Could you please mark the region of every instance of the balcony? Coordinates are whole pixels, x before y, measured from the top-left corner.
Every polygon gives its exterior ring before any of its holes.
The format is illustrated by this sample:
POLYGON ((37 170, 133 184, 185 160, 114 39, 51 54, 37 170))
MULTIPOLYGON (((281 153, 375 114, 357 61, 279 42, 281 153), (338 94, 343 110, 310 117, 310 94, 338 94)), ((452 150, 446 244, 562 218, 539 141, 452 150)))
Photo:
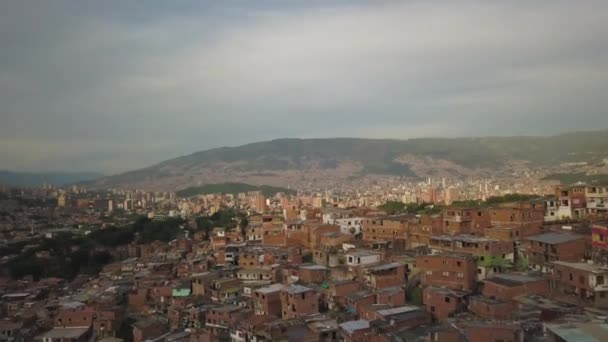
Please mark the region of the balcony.
POLYGON ((608 291, 608 284, 599 284, 601 285, 596 285, 593 290, 597 292, 599 292, 608 291))

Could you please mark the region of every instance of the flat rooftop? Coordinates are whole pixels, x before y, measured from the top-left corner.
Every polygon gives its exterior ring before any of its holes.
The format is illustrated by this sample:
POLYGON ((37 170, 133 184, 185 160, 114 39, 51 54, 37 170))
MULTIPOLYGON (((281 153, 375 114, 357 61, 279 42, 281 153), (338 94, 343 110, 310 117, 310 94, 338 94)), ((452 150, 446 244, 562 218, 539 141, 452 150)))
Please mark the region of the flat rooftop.
POLYGON ((294 284, 286 287, 285 286, 285 290, 287 293, 294 294, 304 293, 305 292, 312 291, 312 288, 307 287, 305 286, 294 284))
POLYGON ((577 240, 586 238, 584 236, 575 234, 563 233, 547 233, 528 237, 527 240, 540 242, 550 244, 559 244, 577 240))
POLYGON ((57 339, 72 339, 76 340, 88 332, 90 328, 55 328, 39 336, 42 339, 46 338, 57 339))
POLYGON ((472 243, 494 242, 498 242, 500 240, 495 239, 478 236, 467 234, 459 234, 457 235, 440 235, 432 236, 430 240, 449 241, 460 241, 472 243))
POLYGON ((299 267, 300 269, 313 270, 325 270, 328 269, 324 266, 320 265, 304 265, 299 267))
POLYGON ((377 313, 382 316, 384 317, 401 314, 410 312, 419 311, 421 310, 421 308, 416 306, 400 306, 402 307, 397 307, 386 309, 378 310, 377 313))
POLYGON ((554 265, 558 265, 575 269, 594 273, 608 273, 608 267, 602 265, 596 264, 583 263, 583 262, 578 263, 559 261, 554 261, 552 262, 554 265))
POLYGON ((343 323, 339 325, 341 329, 342 329, 350 334, 358 330, 361 330, 370 328, 370 324, 369 321, 365 320, 358 320, 356 321, 351 321, 343 323))
POLYGON ((490 282, 509 287, 521 286, 521 285, 532 282, 544 281, 545 278, 538 276, 533 276, 517 274, 496 274, 490 278, 485 279, 484 282, 490 282))
POLYGON ((284 287, 284 285, 283 284, 277 283, 278 284, 274 284, 256 289, 255 292, 258 292, 264 294, 272 293, 281 291, 284 287))
POLYGON ((567 322, 569 323, 557 324, 545 324, 545 327, 554 334, 566 341, 592 342, 593 341, 608 341, 608 324, 603 322, 585 322, 581 323, 575 322, 567 322))

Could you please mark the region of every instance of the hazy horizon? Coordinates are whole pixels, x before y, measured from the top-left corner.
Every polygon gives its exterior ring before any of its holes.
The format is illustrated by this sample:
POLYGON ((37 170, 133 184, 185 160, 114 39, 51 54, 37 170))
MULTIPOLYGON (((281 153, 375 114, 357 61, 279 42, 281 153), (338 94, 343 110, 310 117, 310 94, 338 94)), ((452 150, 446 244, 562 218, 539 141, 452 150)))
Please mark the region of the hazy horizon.
POLYGON ((455 1, 341 1, 235 1, 231 3, 204 1, 125 3, 121 1, 89 1, 69 2, 7 1, 0 3, 0 42, 4 51, 0 58, 0 169, 33 172, 83 171, 110 174, 136 169, 202 150, 283 138, 327 138, 340 137, 402 139, 425 137, 548 136, 569 131, 608 129, 608 3, 602 0, 579 3, 564 1, 517 2, 455 1))

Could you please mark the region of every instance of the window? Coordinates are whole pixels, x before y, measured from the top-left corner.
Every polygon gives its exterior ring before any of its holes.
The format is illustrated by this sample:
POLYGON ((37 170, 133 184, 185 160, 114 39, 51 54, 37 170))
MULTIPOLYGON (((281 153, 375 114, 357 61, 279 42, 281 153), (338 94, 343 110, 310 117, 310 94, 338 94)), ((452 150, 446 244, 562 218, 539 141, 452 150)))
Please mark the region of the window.
POLYGON ((601 298, 605 298, 606 297, 606 293, 602 291, 603 292, 599 292, 599 297, 601 298))
POLYGON ((435 312, 435 307, 433 306, 431 306, 431 312, 435 313, 433 312, 435 312))
POLYGON ((427 270, 429 271, 426 271, 427 276, 428 275, 432 275, 432 271, 431 270, 427 270))
POLYGON ((569 280, 572 281, 573 279, 573 274, 571 273, 569 273, 569 280))
POLYGON ((449 297, 445 297, 444 301, 447 303, 450 303, 450 298, 449 297))
POLYGON ((463 278, 464 276, 462 272, 459 272, 457 275, 458 278, 463 278))
POLYGON ((604 283, 604 277, 602 276, 597 276, 596 279, 596 283, 599 285, 603 285, 604 283))
POLYGON ((450 273, 451 272, 446 272, 448 271, 444 272, 441 274, 445 277, 449 277, 450 273))
POLYGON ((460 261, 456 261, 458 262, 456 263, 459 268, 461 266, 461 262, 460 261))
POLYGON ((584 284, 585 282, 585 277, 583 276, 579 276, 579 282, 580 284, 584 284))

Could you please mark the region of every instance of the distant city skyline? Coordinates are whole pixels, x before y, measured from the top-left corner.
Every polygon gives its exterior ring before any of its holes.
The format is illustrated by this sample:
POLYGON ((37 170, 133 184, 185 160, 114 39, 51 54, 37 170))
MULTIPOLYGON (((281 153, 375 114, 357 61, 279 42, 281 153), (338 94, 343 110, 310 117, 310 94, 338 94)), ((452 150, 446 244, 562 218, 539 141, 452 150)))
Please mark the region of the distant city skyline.
POLYGON ((422 137, 550 135, 568 131, 608 128, 608 3, 604 1, 573 2, 563 1, 518 2, 454 1, 303 1, 227 2, 203 1, 126 3, 122 1, 38 2, 17 0, 0 2, 0 136, 0 168, 18 171, 91 171, 110 174, 144 167, 171 158, 207 149, 286 137, 305 138, 353 137, 404 139, 422 137))

